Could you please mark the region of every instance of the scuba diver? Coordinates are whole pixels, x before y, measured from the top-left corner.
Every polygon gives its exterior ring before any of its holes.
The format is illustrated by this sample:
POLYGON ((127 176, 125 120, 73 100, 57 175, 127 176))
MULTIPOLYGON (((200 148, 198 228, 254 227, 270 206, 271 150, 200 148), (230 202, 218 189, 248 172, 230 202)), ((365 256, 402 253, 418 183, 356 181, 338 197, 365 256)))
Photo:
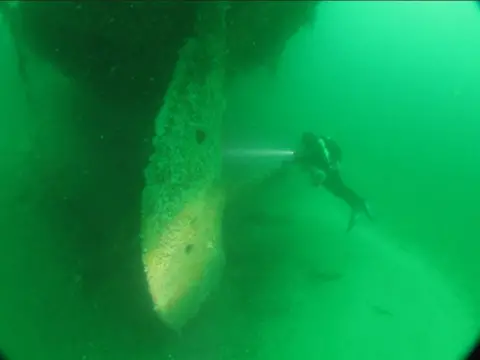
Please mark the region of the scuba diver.
POLYGON ((314 186, 322 186, 335 196, 345 201, 350 207, 352 211, 347 230, 349 232, 355 225, 360 214, 365 213, 370 220, 373 220, 367 202, 355 192, 346 185, 340 175, 340 165, 342 161, 342 151, 338 144, 329 137, 317 136, 310 132, 305 132, 302 136, 300 149, 294 152, 294 159, 292 163, 298 165, 304 170, 308 172, 314 186))

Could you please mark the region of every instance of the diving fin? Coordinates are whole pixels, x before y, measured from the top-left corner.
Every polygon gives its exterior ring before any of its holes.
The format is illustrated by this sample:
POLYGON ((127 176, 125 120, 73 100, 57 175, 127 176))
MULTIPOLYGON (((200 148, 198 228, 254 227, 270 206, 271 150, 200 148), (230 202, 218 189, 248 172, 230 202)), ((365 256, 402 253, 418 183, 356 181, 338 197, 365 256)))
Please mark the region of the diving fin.
POLYGON ((353 229, 357 222, 359 217, 360 217, 361 213, 364 213, 371 222, 373 219, 370 208, 369 204, 365 201, 362 201, 361 206, 353 208, 351 214, 348 225, 347 232, 349 232, 353 229))
POLYGON ((352 209, 351 215, 349 221, 347 231, 347 233, 351 231, 354 227, 357 222, 360 215, 360 213, 358 210, 354 209, 352 209))

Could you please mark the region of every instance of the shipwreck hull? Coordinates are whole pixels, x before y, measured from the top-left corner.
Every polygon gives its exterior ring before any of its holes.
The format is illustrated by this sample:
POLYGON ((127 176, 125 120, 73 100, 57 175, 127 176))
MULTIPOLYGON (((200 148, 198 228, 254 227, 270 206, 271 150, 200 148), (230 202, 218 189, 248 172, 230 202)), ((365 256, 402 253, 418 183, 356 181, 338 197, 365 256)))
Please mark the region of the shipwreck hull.
MULTIPOLYGON (((86 208, 93 227, 105 235, 100 246, 98 241, 79 241, 86 255, 102 248, 107 255, 114 245, 132 253, 125 241, 112 234, 122 234, 122 238, 137 239, 140 232, 141 255, 153 309, 166 325, 179 330, 195 315, 219 278, 225 258, 221 236, 222 219, 226 195, 222 182, 222 138, 223 116, 226 108, 225 89, 234 77, 259 66, 274 67, 286 41, 302 26, 312 21, 316 2, 282 2, 260 3, 226 2, 219 3, 149 2, 90 2, 73 1, 64 3, 19 2, 15 7, 0 6, 16 43, 20 70, 31 60, 29 54, 51 65, 73 84, 75 89, 78 109, 94 98, 88 109, 66 119, 78 130, 74 136, 91 145, 91 153, 103 155, 95 157, 95 189, 89 190, 90 197, 77 197, 75 208, 86 208), (141 220, 128 220, 141 210, 141 220), (143 169, 145 173, 143 193, 140 175, 143 169), (153 136, 153 147, 146 145, 153 136), (92 200, 100 205, 91 209, 92 200)), ((132 295, 122 301, 126 306, 134 307, 138 297, 132 295)), ((110 260, 120 269, 128 255, 110 260)), ((98 254, 98 269, 103 269, 103 257, 98 254)), ((29 87, 29 78, 24 76, 25 87, 29 87)))
POLYGON ((225 104, 224 86, 225 78, 225 17, 226 7, 216 4, 206 4, 199 11, 196 26, 196 35, 190 39, 180 53, 180 57, 161 110, 155 121, 157 133, 154 140, 154 151, 146 171, 146 184, 143 196, 142 219, 142 247, 146 276, 156 312, 167 325, 175 329, 181 328, 196 312, 220 274, 224 256, 221 241, 221 222, 223 210, 223 192, 221 186, 221 130, 225 104))

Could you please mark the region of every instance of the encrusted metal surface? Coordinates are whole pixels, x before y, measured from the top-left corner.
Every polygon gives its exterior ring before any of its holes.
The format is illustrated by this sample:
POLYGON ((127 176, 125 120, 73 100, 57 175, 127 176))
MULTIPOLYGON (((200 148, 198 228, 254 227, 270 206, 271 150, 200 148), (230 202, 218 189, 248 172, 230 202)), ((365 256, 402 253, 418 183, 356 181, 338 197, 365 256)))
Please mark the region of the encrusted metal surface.
POLYGON ((221 161, 220 140, 222 119, 225 107, 224 91, 225 65, 225 40, 224 21, 225 7, 210 2, 200 9, 197 21, 197 36, 189 40, 180 53, 180 59, 167 92, 162 110, 156 120, 155 150, 146 171, 146 185, 143 196, 142 233, 143 258, 149 286, 155 309, 163 321, 172 328, 179 329, 193 316, 211 288, 220 270, 223 258, 220 234, 221 218, 223 210, 223 193, 220 187, 221 161), (199 131, 203 134, 200 142, 197 135, 199 131))

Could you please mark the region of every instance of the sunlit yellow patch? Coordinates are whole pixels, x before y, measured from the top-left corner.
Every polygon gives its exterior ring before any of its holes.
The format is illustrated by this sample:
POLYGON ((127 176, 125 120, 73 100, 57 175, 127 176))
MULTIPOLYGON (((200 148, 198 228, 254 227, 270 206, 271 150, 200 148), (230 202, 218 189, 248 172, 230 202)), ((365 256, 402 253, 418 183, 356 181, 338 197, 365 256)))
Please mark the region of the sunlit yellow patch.
POLYGON ((199 193, 188 201, 175 217, 160 230, 156 230, 153 221, 146 220, 144 230, 144 244, 149 244, 148 248, 144 248, 143 259, 149 287, 156 311, 162 320, 171 327, 177 329, 183 326, 188 319, 195 315, 200 305, 208 294, 217 278, 223 262, 223 254, 221 242, 221 220, 223 209, 223 201, 219 191, 208 191, 199 193))

